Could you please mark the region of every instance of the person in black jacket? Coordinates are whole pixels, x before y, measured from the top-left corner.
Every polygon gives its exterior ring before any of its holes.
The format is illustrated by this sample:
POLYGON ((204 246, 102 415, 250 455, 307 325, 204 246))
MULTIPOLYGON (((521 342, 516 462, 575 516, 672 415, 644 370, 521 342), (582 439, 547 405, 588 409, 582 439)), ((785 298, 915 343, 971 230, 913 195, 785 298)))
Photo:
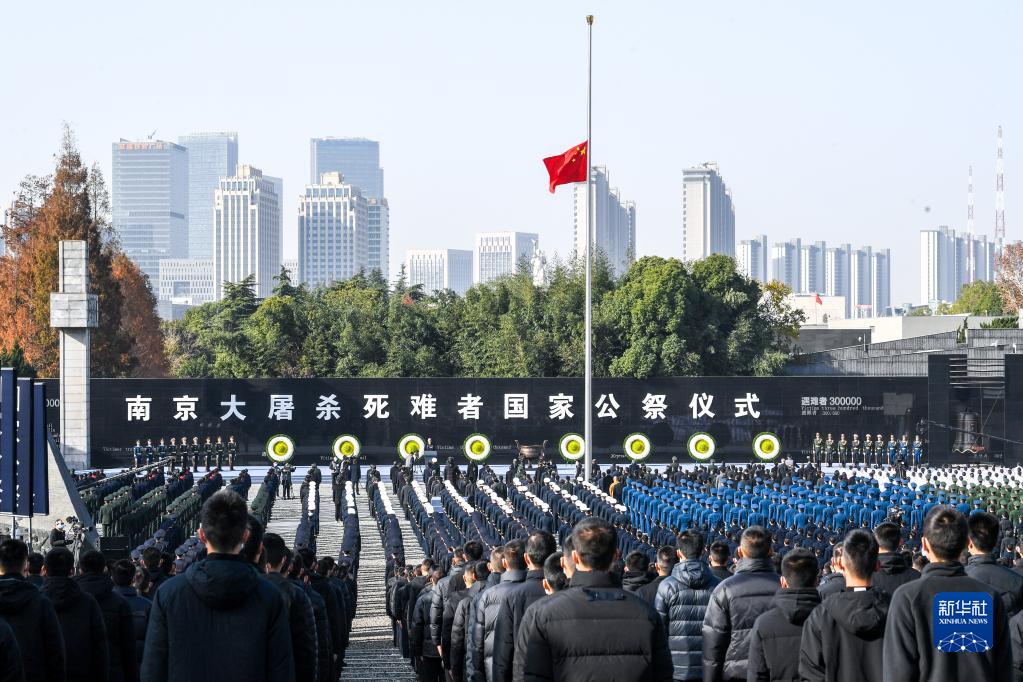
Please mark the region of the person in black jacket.
POLYGON ((660 584, 670 576, 675 566, 679 560, 676 548, 669 545, 665 545, 659 549, 657 555, 656 568, 657 576, 649 583, 639 588, 635 593, 653 606, 655 603, 657 594, 660 584))
POLYGON ((863 530, 855 530, 846 536, 841 563, 847 586, 845 590, 824 599, 821 605, 814 609, 804 624, 799 649, 799 675, 808 682, 882 682, 883 639, 890 597, 887 593, 872 586, 872 579, 878 566, 878 545, 874 536, 863 530))
POLYGON ((301 588, 309 600, 314 614, 316 636, 317 670, 317 682, 337 682, 332 679, 334 657, 326 603, 323 599, 305 580, 305 569, 302 557, 297 554, 290 559, 288 578, 291 583, 301 588))
POLYGON ((263 559, 265 571, 265 579, 279 590, 284 601, 291 637, 296 682, 316 682, 318 671, 316 623, 312 605, 304 590, 287 579, 284 574, 287 568, 291 555, 283 539, 275 533, 266 533, 263 538, 263 559))
POLYGON ((11 627, 4 621, 0 619, 0 682, 25 682, 24 668, 22 664, 20 651, 18 647, 17 640, 11 627))
POLYGON ((469 642, 469 654, 472 659, 472 664, 467 670, 471 682, 494 682, 494 668, 495 632, 499 614, 508 602, 515 586, 523 582, 526 577, 525 544, 520 540, 513 540, 504 546, 502 562, 505 570, 501 577, 501 582, 484 591, 475 606, 469 642))
POLYGON ((74 557, 66 547, 57 547, 48 552, 44 561, 43 573, 44 577, 43 594, 53 603, 63 636, 66 667, 66 679, 70 682, 101 682, 109 679, 109 653, 103 615, 97 601, 90 595, 85 593, 71 577, 74 565, 74 557))
POLYGON ((663 619, 673 662, 673 680, 700 680, 703 676, 702 628, 706 609, 713 591, 720 581, 702 559, 705 541, 703 535, 697 531, 687 530, 680 534, 677 540, 677 555, 680 561, 674 568, 670 577, 663 582, 658 590, 654 605, 659 616, 663 619))
POLYGON ((769 609, 779 588, 778 579, 771 556, 772 552, 771 535, 761 526, 751 526, 743 532, 737 554, 739 561, 734 575, 723 581, 714 589, 702 623, 704 680, 708 682, 719 682, 723 680, 745 680, 747 675, 747 659, 750 633, 756 618, 769 609))
POLYGON ((544 565, 548 557, 555 552, 557 545, 553 535, 545 531, 536 531, 527 538, 524 549, 526 573, 524 580, 510 588, 503 606, 498 613, 494 631, 493 661, 491 682, 511 682, 513 673, 513 664, 515 651, 515 636, 521 623, 525 610, 536 601, 546 595, 544 584, 544 565))
POLYGON ((226 489, 213 494, 202 506, 199 538, 209 552, 206 558, 189 566, 185 573, 173 576, 156 593, 151 610, 142 667, 142 679, 149 682, 294 682, 294 674, 288 616, 279 589, 261 579, 253 566, 238 553, 249 535, 247 503, 238 494, 226 489), (229 641, 223 638, 223 633, 230 633, 229 641))
POLYGON ((872 586, 887 593, 890 597, 899 586, 920 577, 920 572, 913 568, 906 560, 901 551, 903 540, 899 526, 891 522, 885 522, 878 525, 874 530, 874 535, 879 547, 879 570, 873 575, 872 586))
POLYGON ((340 675, 339 661, 345 646, 347 617, 344 600, 339 598, 336 590, 332 587, 327 578, 318 572, 315 554, 308 548, 301 548, 297 553, 302 558, 304 569, 304 578, 310 588, 320 596, 326 605, 332 653, 331 674, 336 678, 340 675))
POLYGON ((817 589, 822 599, 832 594, 838 593, 845 589, 846 585, 845 578, 841 568, 841 562, 843 550, 843 542, 838 542, 833 546, 830 564, 831 572, 823 576, 817 589))
POLYGON ((123 559, 114 563, 110 569, 110 575, 114 585, 113 591, 120 595, 127 603, 132 615, 135 645, 136 667, 141 666, 149 614, 152 604, 151 600, 138 594, 137 590, 133 585, 137 569, 129 560, 123 559))
POLYGON ((86 593, 94 597, 101 609, 105 628, 109 654, 109 679, 113 682, 137 682, 139 678, 139 665, 135 649, 136 640, 134 619, 127 601, 114 591, 114 585, 106 570, 104 556, 99 551, 89 551, 82 555, 80 561, 81 574, 77 580, 79 587, 86 593))
POLYGON ((780 590, 775 595, 772 608, 757 618, 751 631, 748 656, 747 682, 799 682, 799 658, 793 653, 799 649, 804 623, 816 606, 820 604, 821 598, 816 588, 818 567, 816 556, 810 550, 799 548, 787 553, 781 564, 780 590))
POLYGON ((997 590, 968 576, 959 560, 968 543, 967 518, 953 507, 940 505, 931 509, 924 521, 922 544, 924 553, 930 561, 923 569, 921 578, 899 587, 892 598, 884 639, 883 662, 885 680, 917 680, 921 682, 940 682, 951 680, 1007 681, 1012 679, 1012 656, 1004 604, 997 590), (964 604, 985 623, 982 628, 975 624, 960 624, 955 614, 964 604), (955 597, 943 598, 947 593, 958 593, 955 597), (967 600, 961 593, 972 593, 967 600))
POLYGON ((997 548, 1000 530, 998 518, 992 514, 980 511, 972 513, 968 519, 968 547, 969 557, 965 570, 967 575, 996 589, 1000 595, 1005 607, 1006 617, 1010 619, 1023 609, 1023 576, 1009 568, 997 563, 997 548))
POLYGON ((466 649, 469 626, 470 611, 475 599, 486 586, 486 579, 489 575, 489 567, 488 562, 481 560, 467 565, 463 577, 468 588, 457 594, 458 603, 455 607, 450 634, 450 647, 445 646, 444 651, 450 651, 448 673, 454 682, 462 682, 466 677, 466 649))
MULTIPOLYGON (((451 568, 448 573, 437 585, 433 590, 428 622, 431 638, 442 646, 443 615, 450 593, 465 589, 465 584, 462 575, 467 558, 464 549, 456 547, 453 552, 451 568)), ((482 546, 477 543, 473 544, 479 547, 480 557, 482 554, 482 546)), ((445 658, 442 650, 441 657, 445 658)), ((473 560, 478 560, 476 556, 473 560)))
POLYGON ((13 631, 20 654, 25 680, 31 682, 63 682, 65 678, 65 660, 63 636, 53 604, 38 589, 23 577, 28 555, 27 546, 21 540, 9 539, 0 543, 0 621, 5 622, 13 631))
POLYGON ((525 612, 516 639, 513 676, 515 680, 614 680, 618 682, 671 680, 673 670, 662 620, 654 610, 640 598, 613 585, 609 571, 617 550, 616 530, 598 517, 588 517, 576 524, 572 534, 573 548, 567 562, 572 564, 572 578, 568 588, 537 601, 525 612))
POLYGON ((731 559, 731 549, 727 543, 719 540, 711 544, 709 550, 709 564, 711 573, 721 580, 731 577, 733 573, 729 566, 731 559))
POLYGON ((414 659, 416 663, 417 678, 421 682, 442 682, 444 675, 440 657, 438 642, 433 639, 429 625, 429 612, 431 607, 432 593, 438 582, 445 576, 441 569, 434 569, 428 577, 428 581, 417 598, 412 611, 411 624, 411 639, 414 659))

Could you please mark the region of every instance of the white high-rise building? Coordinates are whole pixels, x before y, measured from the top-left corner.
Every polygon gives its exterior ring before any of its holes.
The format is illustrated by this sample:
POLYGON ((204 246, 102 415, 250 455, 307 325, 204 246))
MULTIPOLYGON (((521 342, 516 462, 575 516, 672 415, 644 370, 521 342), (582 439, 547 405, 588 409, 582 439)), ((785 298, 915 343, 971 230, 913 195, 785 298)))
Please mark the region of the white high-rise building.
POLYGON ((256 278, 255 294, 261 299, 270 296, 274 285, 273 278, 278 274, 282 260, 282 212, 277 179, 264 176, 259 169, 248 165, 239 165, 234 177, 221 178, 214 197, 215 205, 213 243, 214 299, 222 299, 224 282, 236 283, 251 275, 256 278))
POLYGON ((873 249, 868 246, 852 251, 850 258, 850 294, 852 299, 850 303, 851 317, 857 318, 876 316, 887 316, 892 314, 891 303, 891 258, 889 249, 873 249))
POLYGON ((160 259, 159 264, 159 283, 158 300, 187 305, 196 306, 214 301, 213 270, 212 258, 182 258, 180 259, 160 259))
POLYGON ((767 235, 761 235, 754 239, 740 241, 737 248, 737 266, 739 271, 752 279, 765 283, 770 279, 769 266, 769 253, 767 235))
POLYGON ((844 308, 844 317, 851 318, 851 259, 852 249, 850 244, 843 244, 837 247, 827 249, 825 255, 825 292, 828 296, 837 297, 842 297, 844 308))
POLYGON ((498 232, 476 233, 475 240, 473 274, 473 282, 477 284, 488 282, 499 277, 515 273, 522 262, 529 268, 538 245, 538 233, 510 232, 498 232))
POLYGON ((422 285, 424 293, 429 293, 449 289, 461 295, 471 288, 473 275, 473 250, 436 249, 434 250, 410 250, 406 252, 406 270, 409 286, 422 285))
POLYGON ((817 294, 825 292, 826 284, 826 264, 825 260, 826 248, 825 242, 820 241, 808 244, 802 244, 800 252, 800 276, 801 292, 817 294))
POLYGON ((996 246, 984 236, 973 236, 968 233, 958 234, 947 226, 939 226, 937 229, 920 230, 920 303, 929 304, 941 302, 952 303, 956 301, 963 286, 974 281, 994 281, 996 246))
POLYGON ((871 267, 870 275, 871 301, 874 316, 888 316, 892 315, 891 304, 891 261, 890 248, 873 250, 870 261, 871 267))
MULTIPOLYGON (((626 272, 634 259, 635 249, 635 203, 621 200, 617 188, 610 188, 607 169, 603 167, 593 167, 594 239, 596 252, 605 255, 614 274, 619 277, 626 272)), ((575 253, 578 258, 584 258, 587 226, 586 183, 581 183, 574 186, 574 243, 575 253)))
POLYGON ((683 171, 683 260, 692 261, 717 253, 735 257, 735 221, 732 197, 722 178, 717 163, 709 162, 683 171))
POLYGON ((798 237, 787 242, 778 242, 772 247, 771 256, 771 279, 782 283, 789 287, 794 294, 803 291, 801 281, 801 265, 802 243, 798 237))
POLYGON ((367 267, 368 235, 368 205, 359 188, 344 181, 341 173, 332 171, 321 174, 319 183, 306 185, 300 200, 298 214, 298 281, 313 287, 329 285, 333 282, 348 279, 367 267))
POLYGON ((386 198, 368 198, 367 203, 368 226, 367 237, 367 256, 366 267, 368 271, 378 269, 385 280, 389 278, 389 206, 386 198))

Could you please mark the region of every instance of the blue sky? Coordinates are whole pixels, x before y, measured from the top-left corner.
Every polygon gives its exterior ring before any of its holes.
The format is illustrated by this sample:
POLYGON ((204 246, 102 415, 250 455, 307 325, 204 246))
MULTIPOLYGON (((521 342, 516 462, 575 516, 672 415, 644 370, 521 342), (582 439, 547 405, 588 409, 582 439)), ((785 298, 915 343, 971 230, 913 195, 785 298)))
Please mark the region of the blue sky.
POLYGON ((608 166, 613 184, 638 206, 638 253, 681 255, 681 169, 706 160, 717 160, 735 198, 738 239, 765 232, 772 242, 795 236, 893 248, 893 303, 918 298, 918 229, 942 223, 964 228, 967 165, 974 164, 978 232, 993 232, 995 127, 1005 126, 1008 238, 1023 238, 1023 176, 1015 171, 1023 154, 1023 94, 1019 86, 1023 4, 1010 2, 704 2, 459 2, 121 3, 10 3, 4 9, 0 49, 0 199, 5 203, 24 173, 48 171, 64 120, 73 124, 86 159, 99 161, 109 176, 111 141, 148 135, 170 140, 194 130, 237 130, 241 159, 285 180, 285 254, 294 255, 296 197, 308 179, 308 138, 315 136, 366 136, 380 141, 391 220, 392 271, 409 248, 471 248, 473 231, 508 229, 538 231, 545 251, 567 253, 572 244, 570 190, 549 196, 541 157, 562 151, 585 137, 585 13, 595 13, 594 161, 608 166))

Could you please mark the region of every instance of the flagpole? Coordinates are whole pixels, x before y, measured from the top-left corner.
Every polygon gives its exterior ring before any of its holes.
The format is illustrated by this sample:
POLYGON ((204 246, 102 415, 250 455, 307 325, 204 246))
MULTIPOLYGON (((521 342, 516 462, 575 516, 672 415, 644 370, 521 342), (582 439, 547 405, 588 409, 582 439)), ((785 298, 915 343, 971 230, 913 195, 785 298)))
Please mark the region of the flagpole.
POLYGON ((592 152, 591 128, 592 120, 592 35, 593 15, 586 15, 588 29, 587 102, 587 147, 586 151, 587 167, 586 173, 587 191, 587 212, 585 262, 585 339, 584 412, 584 480, 589 480, 593 461, 593 423, 592 414, 593 406, 592 383, 592 267, 593 223, 592 152))

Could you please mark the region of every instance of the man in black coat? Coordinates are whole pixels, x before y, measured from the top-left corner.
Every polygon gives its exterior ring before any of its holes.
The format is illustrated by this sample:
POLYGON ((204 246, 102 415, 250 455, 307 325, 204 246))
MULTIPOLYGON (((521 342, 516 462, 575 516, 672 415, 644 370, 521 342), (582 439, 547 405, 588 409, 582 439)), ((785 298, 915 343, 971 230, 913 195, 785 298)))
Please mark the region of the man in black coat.
POLYGON ((440 579, 444 577, 443 571, 438 568, 431 571, 428 577, 428 581, 418 596, 412 610, 410 621, 410 636, 417 677, 420 682, 441 682, 444 677, 441 661, 439 641, 433 639, 429 625, 429 612, 431 607, 432 593, 440 579))
POLYGON ((110 570, 110 575, 114 585, 114 592, 124 598, 132 614, 135 645, 136 666, 140 666, 144 650, 144 645, 148 622, 149 612, 153 603, 147 598, 139 595, 133 584, 137 568, 129 560, 123 559, 114 563, 110 570))
POLYGON ((639 588, 635 593, 653 606, 655 603, 657 594, 660 584, 670 576, 675 566, 679 560, 677 553, 676 547, 669 545, 664 545, 657 551, 656 570, 657 576, 649 583, 639 588))
POLYGON ((452 662, 450 653, 451 633, 456 606, 462 599, 471 583, 465 579, 464 572, 468 566, 477 564, 482 559, 483 545, 477 541, 468 541, 462 548, 462 554, 464 561, 461 567, 463 575, 453 578, 455 573, 454 567, 447 577, 438 583, 431 605, 431 634, 433 629, 434 615, 433 609, 438 600, 438 594, 443 587, 444 593, 440 600, 443 605, 441 617, 441 628, 439 638, 434 634, 434 638, 441 643, 441 652, 442 662, 445 670, 450 669, 452 662))
POLYGON ((751 682, 799 681, 799 658, 793 654, 799 649, 804 623, 816 606, 820 604, 821 598, 816 588, 818 567, 815 554, 808 549, 799 548, 787 553, 782 562, 781 588, 775 595, 772 608, 759 616, 754 623, 750 638, 748 657, 747 680, 751 682))
POLYGON ((113 682, 137 682, 139 678, 139 664, 135 649, 136 644, 134 622, 130 607, 125 599, 114 592, 114 584, 107 573, 103 554, 97 551, 89 551, 82 555, 80 561, 81 574, 77 580, 79 587, 96 600, 101 610, 105 628, 109 654, 109 679, 113 682))
POLYGON ((932 508, 924 520, 922 544, 924 553, 930 561, 923 569, 921 578, 899 587, 892 598, 885 633, 883 655, 884 676, 886 680, 916 680, 922 682, 965 680, 1007 681, 1012 679, 1012 655, 1004 604, 997 590, 968 576, 959 560, 968 543, 968 526, 966 517, 954 508, 942 505, 932 508), (960 610, 964 605, 972 616, 960 623, 960 610), (967 598, 961 593, 971 593, 967 598))
POLYGON ((879 547, 879 570, 873 575, 872 586, 879 590, 886 592, 890 597, 899 586, 920 577, 920 573, 907 562, 901 551, 903 540, 899 526, 891 522, 885 522, 878 525, 874 530, 874 535, 879 547))
POLYGON ((538 531, 530 535, 526 541, 524 551, 526 571, 525 579, 509 589, 507 598, 499 612, 494 631, 493 664, 493 676, 489 682, 512 682, 515 648, 515 637, 526 609, 538 600, 546 596, 544 585, 544 564, 548 557, 557 550, 556 540, 550 532, 538 531))
POLYGON ((48 552, 44 561, 43 573, 44 577, 43 594, 53 603, 63 636, 66 667, 66 679, 70 682, 90 682, 109 680, 109 653, 103 615, 97 601, 90 595, 85 593, 71 577, 74 566, 74 557, 66 547, 57 547, 48 552))
POLYGON ((702 626, 706 610, 713 591, 720 581, 711 571, 702 557, 705 543, 704 536, 696 530, 685 530, 678 536, 676 552, 679 562, 673 569, 671 575, 659 587, 655 600, 655 609, 664 622, 673 664, 673 680, 701 680, 703 676, 702 626))
POLYGON ((628 553, 624 562, 624 572, 622 578, 622 585, 624 590, 635 593, 643 587, 649 584, 653 579, 649 572, 650 558, 645 552, 639 550, 635 550, 628 553))
POLYGON ((821 605, 815 608, 803 625, 801 641, 792 651, 799 649, 799 672, 801 679, 810 682, 882 682, 883 641, 890 597, 887 593, 871 585, 878 563, 878 545, 874 536, 864 530, 855 530, 846 536, 841 562, 847 585, 847 589, 824 599, 821 605))
POLYGON ((294 682, 293 658, 287 611, 278 589, 260 577, 256 570, 239 552, 248 536, 248 510, 245 500, 231 490, 220 490, 203 503, 199 538, 209 552, 206 558, 189 566, 186 572, 170 579, 156 593, 151 611, 142 668, 142 679, 149 682, 294 682), (230 633, 229 641, 223 638, 223 633, 230 633))
POLYGON ((495 630, 500 612, 506 605, 515 586, 523 582, 526 578, 525 545, 521 540, 513 540, 504 546, 502 562, 505 570, 501 577, 501 582, 483 592, 475 606, 469 641, 469 655, 472 659, 472 666, 467 666, 470 682, 494 682, 494 660, 495 630))
POLYGON ((283 599, 288 616, 288 620, 291 637, 296 682, 314 682, 317 678, 317 636, 315 618, 312 605, 304 590, 287 579, 283 573, 287 568, 291 554, 282 538, 275 533, 266 533, 262 539, 265 573, 264 578, 279 590, 283 599))
POLYGON ((311 589, 321 597, 326 606, 333 659, 332 664, 332 674, 336 673, 335 678, 340 675, 339 661, 343 655, 347 638, 347 614, 344 601, 330 583, 327 577, 318 572, 315 554, 308 548, 303 548, 297 552, 302 558, 305 569, 304 578, 311 589))
POLYGON ((703 626, 703 653, 704 681, 709 682, 720 682, 724 680, 745 680, 747 676, 747 660, 750 634, 755 620, 772 606, 774 596, 780 587, 771 556, 772 552, 771 535, 761 526, 751 526, 743 532, 737 554, 739 561, 734 575, 720 583, 713 592, 705 614, 703 626))
POLYGON ((618 682, 671 680, 673 670, 663 623, 657 613, 640 598, 613 585, 609 571, 617 550, 616 530, 598 517, 587 517, 575 526, 572 536, 573 548, 566 561, 572 565, 572 578, 568 588, 539 600, 526 610, 517 634, 513 677, 517 680, 614 680, 618 682))
MULTIPOLYGON (((446 630, 443 636, 447 641, 443 643, 443 651, 448 652, 447 671, 453 682, 462 682, 465 678, 466 648, 470 611, 475 598, 486 586, 486 577, 490 574, 486 562, 481 560, 467 564, 463 576, 467 589, 454 593, 454 597, 446 604, 454 606, 454 614, 451 621, 450 632, 446 630)), ((445 614, 445 628, 447 628, 447 618, 445 614)))
POLYGON ((998 590, 1005 607, 1006 617, 1011 619, 1023 609, 1023 576, 1009 568, 1001 565, 997 561, 997 548, 1000 530, 998 518, 989 512, 973 512, 968 519, 969 532, 968 537, 968 547, 969 557, 965 570, 967 575, 998 590))
POLYGON ((4 621, 0 619, 0 682, 25 682, 24 669, 22 664, 20 651, 18 647, 17 640, 11 627, 4 621))
POLYGON ((6 622, 13 631, 18 647, 26 681, 61 682, 65 681, 65 661, 63 637, 58 619, 53 605, 38 589, 23 577, 28 555, 27 546, 21 540, 9 539, 0 543, 0 621, 6 622))
MULTIPOLYGON (((465 584, 463 578, 464 565, 467 560, 464 547, 454 549, 452 556, 452 562, 450 570, 447 575, 440 580, 431 592, 431 602, 428 615, 428 626, 432 640, 438 642, 443 648, 443 615, 446 607, 446 603, 452 593, 465 589, 465 584)), ((482 553, 482 546, 474 542, 474 552, 477 546, 482 553)), ((440 651, 441 658, 445 660, 444 651, 440 651)))

